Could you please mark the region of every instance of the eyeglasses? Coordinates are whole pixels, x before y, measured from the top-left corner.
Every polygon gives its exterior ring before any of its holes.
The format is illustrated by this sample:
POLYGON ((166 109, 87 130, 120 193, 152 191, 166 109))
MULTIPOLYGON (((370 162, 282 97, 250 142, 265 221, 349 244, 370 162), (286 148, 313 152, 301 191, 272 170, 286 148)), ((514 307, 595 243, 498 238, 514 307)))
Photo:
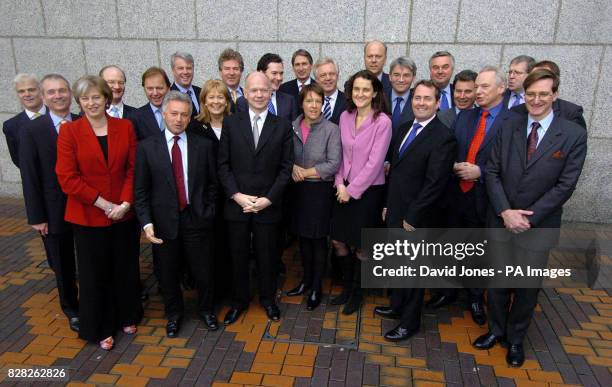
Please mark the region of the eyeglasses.
POLYGON ((509 70, 508 72, 508 76, 509 75, 513 76, 511 75, 517 76, 526 74, 526 72, 524 72, 513 70, 509 70))
POLYGON ((537 93, 533 92, 526 92, 525 94, 525 98, 529 100, 535 100, 537 97, 542 100, 542 99, 546 99, 552 96, 554 94, 551 92, 541 92, 537 93))

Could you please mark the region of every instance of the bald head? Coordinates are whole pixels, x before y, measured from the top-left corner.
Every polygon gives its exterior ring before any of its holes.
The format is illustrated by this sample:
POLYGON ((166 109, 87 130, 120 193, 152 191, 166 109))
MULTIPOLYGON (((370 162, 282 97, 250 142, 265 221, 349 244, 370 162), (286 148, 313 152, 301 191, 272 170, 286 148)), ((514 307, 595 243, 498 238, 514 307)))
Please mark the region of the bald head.
POLYGON ((374 40, 367 43, 364 47, 364 62, 366 69, 378 76, 383 70, 386 60, 387 49, 385 44, 382 41, 374 40))
POLYGON ((265 74, 259 71, 253 72, 247 75, 246 79, 245 88, 246 93, 245 96, 249 105, 249 108, 256 113, 260 113, 267 109, 268 103, 271 97, 272 91, 271 82, 265 74))

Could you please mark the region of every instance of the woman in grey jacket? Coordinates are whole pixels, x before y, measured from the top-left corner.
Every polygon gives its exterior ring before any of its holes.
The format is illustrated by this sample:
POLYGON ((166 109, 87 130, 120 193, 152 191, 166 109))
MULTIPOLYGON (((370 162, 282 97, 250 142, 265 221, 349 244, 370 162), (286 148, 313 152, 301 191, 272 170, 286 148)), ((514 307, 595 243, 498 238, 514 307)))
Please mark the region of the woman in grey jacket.
POLYGON ((339 126, 323 118, 321 112, 324 96, 323 90, 317 83, 303 86, 298 98, 303 113, 293 122, 295 162, 292 175, 294 182, 291 224, 292 230, 299 238, 304 273, 302 282, 295 288, 286 293, 290 296, 298 296, 308 291, 307 308, 312 311, 321 302, 322 282, 328 249, 327 242, 334 196, 333 182, 335 174, 340 167, 342 152, 339 126))

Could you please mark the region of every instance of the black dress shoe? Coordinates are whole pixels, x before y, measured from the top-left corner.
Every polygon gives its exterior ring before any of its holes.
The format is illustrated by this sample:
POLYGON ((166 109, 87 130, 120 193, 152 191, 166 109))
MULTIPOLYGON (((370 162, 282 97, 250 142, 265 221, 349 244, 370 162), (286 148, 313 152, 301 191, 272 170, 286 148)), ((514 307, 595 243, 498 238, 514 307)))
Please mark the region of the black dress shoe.
POLYGON ((426 303, 426 307, 434 309, 436 309, 452 303, 455 301, 456 297, 439 294, 436 294, 432 296, 432 298, 426 303))
POLYGON ((210 314, 200 314, 201 319, 204 323, 206 328, 210 331, 216 331, 219 327, 216 315, 212 313, 208 313, 210 314))
POLYGON ((385 340, 393 342, 402 341, 408 339, 418 332, 418 330, 410 330, 406 328, 400 327, 402 326, 398 326, 391 330, 384 335, 385 340))
POLYGON ((525 361, 525 357, 523 348, 523 344, 511 344, 508 349, 506 357, 506 361, 509 366, 514 367, 521 367, 525 361))
POLYGON ((269 319, 276 322, 280 320, 280 311, 277 305, 275 304, 271 304, 273 305, 264 306, 264 308, 269 319))
POLYGON ((343 311, 342 309, 342 314, 346 315, 350 315, 354 313, 359 310, 362 302, 362 295, 360 294, 356 294, 354 291, 353 293, 348 301, 344 306, 343 311))
POLYGON ((228 325, 232 324, 237 321, 244 310, 242 309, 234 308, 230 308, 232 309, 229 309, 224 318, 224 325, 228 325))
POLYGON ((382 317, 392 319, 399 319, 400 315, 393 310, 393 308, 386 306, 378 306, 374 308, 374 313, 382 317))
POLYGON ((321 301, 321 291, 313 290, 308 297, 307 302, 307 310, 313 311, 320 303, 321 301))
POLYGON ((177 336, 180 325, 180 324, 179 320, 168 320, 166 327, 166 331, 167 335, 169 338, 173 338, 177 336))
POLYGON ((330 302, 331 305, 342 305, 349 301, 350 295, 350 291, 346 290, 347 291, 343 290, 339 295, 331 299, 330 302))
POLYGON ((475 340, 473 344, 475 348, 483 350, 487 350, 493 347, 497 343, 503 343, 504 339, 505 338, 496 336, 490 332, 485 333, 487 334, 482 335, 475 340))
POLYGON ((297 296, 302 295, 302 294, 310 289, 311 288, 303 283, 305 282, 300 282, 300 284, 296 287, 290 290, 286 293, 288 297, 289 296, 297 296))
POLYGON ((475 323, 479 325, 483 325, 485 324, 487 320, 487 316, 484 309, 483 303, 480 301, 476 301, 471 303, 470 308, 472 318, 475 323))
POLYGON ((69 319, 69 325, 71 330, 75 332, 79 332, 80 326, 80 322, 79 317, 72 317, 70 318, 69 319))

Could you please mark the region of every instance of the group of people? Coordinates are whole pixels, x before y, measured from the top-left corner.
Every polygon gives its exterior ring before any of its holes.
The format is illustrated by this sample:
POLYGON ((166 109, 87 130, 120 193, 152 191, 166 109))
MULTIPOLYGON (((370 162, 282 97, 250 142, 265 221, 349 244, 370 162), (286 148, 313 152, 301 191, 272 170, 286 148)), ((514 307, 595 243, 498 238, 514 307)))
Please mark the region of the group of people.
MULTIPOLYGON (((219 292, 230 291, 232 304, 223 321, 226 326, 237 321, 250 304, 249 262, 255 258, 259 301, 271 321, 279 321, 281 314, 276 303, 278 274, 287 230, 298 238, 304 273, 300 284, 287 292, 288 296, 305 295, 307 309, 314 310, 322 301, 322 285, 331 244, 331 265, 342 281, 342 292, 328 301, 350 315, 362 304, 361 261, 369 259, 362 246, 361 229, 381 227, 402 228, 408 232, 423 228, 505 228, 512 239, 539 227, 559 228, 563 205, 575 189, 585 157, 587 135, 581 107, 558 98, 560 71, 556 64, 522 55, 512 59, 507 74, 495 66, 455 73, 455 58, 447 51, 434 52, 429 61, 429 79, 416 80, 417 70, 414 61, 404 56, 394 59, 385 74, 386 45, 376 40, 364 45, 364 69, 350 76, 342 91, 338 89, 339 65, 330 57, 314 61, 310 53, 300 48, 290 59, 296 78, 283 83, 284 65, 281 56, 267 52, 240 86, 245 65, 239 52, 226 48, 217 59, 220 78, 206 81, 201 88, 193 85, 194 61, 190 53, 178 52, 171 56, 172 83, 163 68, 151 67, 142 74, 142 84, 148 103, 137 109, 123 103, 126 79, 122 69, 112 64, 75 82, 72 88, 60 74, 48 74, 39 81, 31 74, 18 74, 14 85, 25 111, 3 124, 13 163, 20 168, 29 224, 41 234, 49 262, 55 273, 61 306, 78 336, 111 350, 117 329, 133 335, 142 316, 138 242, 142 231, 153 247, 154 270, 164 299, 168 337, 177 336, 184 313, 181 278, 188 271, 197 288, 199 316, 209 330, 220 327, 215 312, 219 292), (69 112, 72 95, 81 109, 80 117, 69 112), (75 278, 75 245, 79 277, 78 293, 75 278)), ((487 349, 498 343, 508 343, 508 364, 519 367, 524 361, 522 342, 537 302, 538 289, 489 289, 485 314, 484 289, 468 289, 471 315, 479 325, 489 322, 489 332, 473 342, 476 348, 487 349)), ((400 322, 383 336, 389 341, 407 340, 419 330, 424 289, 392 289, 390 306, 378 306, 374 313, 400 322)), ((457 289, 437 289, 427 303, 434 309, 455 301, 457 289)), ((551 246, 522 245, 521 253, 547 255, 551 246)))

